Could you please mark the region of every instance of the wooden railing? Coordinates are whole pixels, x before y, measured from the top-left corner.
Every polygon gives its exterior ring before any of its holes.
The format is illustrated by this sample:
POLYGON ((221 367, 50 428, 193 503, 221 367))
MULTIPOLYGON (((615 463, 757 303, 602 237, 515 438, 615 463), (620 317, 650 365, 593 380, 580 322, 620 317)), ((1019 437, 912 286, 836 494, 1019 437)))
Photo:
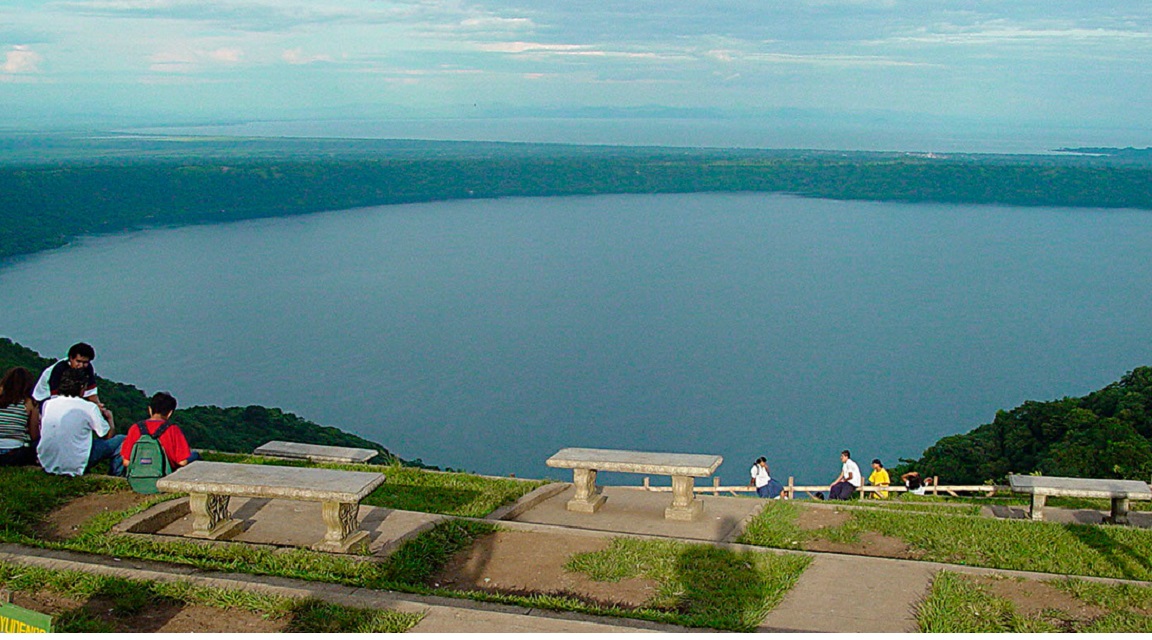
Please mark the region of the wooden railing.
MULTIPOLYGON (((1005 493, 1010 491, 1009 487, 993 485, 940 485, 938 477, 932 477, 932 483, 924 486, 924 495, 949 495, 957 498, 962 494, 980 494, 993 495, 998 492, 1005 493)), ((787 499, 795 499, 798 492, 813 498, 817 492, 828 493, 830 485, 796 485, 793 477, 789 477, 788 483, 783 489, 781 496, 787 499)), ((745 485, 723 486, 719 477, 713 477, 712 486, 695 486, 694 491, 698 493, 711 493, 718 496, 725 492, 734 495, 747 492, 755 492, 755 488, 745 485)), ((855 490, 861 493, 861 498, 869 498, 868 494, 882 492, 900 493, 909 491, 904 485, 882 486, 865 485, 855 490)), ((673 490, 670 486, 652 486, 648 477, 643 477, 643 489, 655 492, 664 492, 673 490)))

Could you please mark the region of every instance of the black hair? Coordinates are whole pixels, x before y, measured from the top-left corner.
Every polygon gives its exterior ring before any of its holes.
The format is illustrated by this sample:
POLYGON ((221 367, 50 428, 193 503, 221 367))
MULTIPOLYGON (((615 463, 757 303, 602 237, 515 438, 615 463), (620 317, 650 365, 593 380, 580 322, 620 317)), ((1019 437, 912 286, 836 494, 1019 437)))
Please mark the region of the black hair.
POLYGON ((27 369, 17 366, 7 371, 0 383, 0 407, 20 403, 29 397, 35 380, 27 369))
POLYGON ((755 462, 757 464, 761 462, 765 462, 766 464, 766 458, 762 456, 758 458, 757 458, 755 462))
POLYGON ((71 346, 68 352, 68 358, 71 359, 74 357, 79 356, 84 357, 91 361, 95 359, 95 352, 92 346, 86 343, 81 342, 71 346))
POLYGON ((850 451, 846 449, 841 452, 841 455, 843 455, 849 458, 851 458, 851 456, 850 451))
POLYGON ((149 408, 154 414, 163 415, 167 415, 175 410, 177 406, 177 400, 169 393, 161 391, 153 395, 149 403, 149 408))
POLYGON ((883 465, 880 459, 873 459, 872 464, 880 465, 883 469, 883 465))

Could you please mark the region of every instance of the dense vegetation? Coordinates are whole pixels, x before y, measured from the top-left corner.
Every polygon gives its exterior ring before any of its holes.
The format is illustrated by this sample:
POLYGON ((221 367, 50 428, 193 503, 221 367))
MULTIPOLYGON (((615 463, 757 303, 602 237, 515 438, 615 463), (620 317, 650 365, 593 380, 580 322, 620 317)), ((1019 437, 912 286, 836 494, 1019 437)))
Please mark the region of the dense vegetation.
MULTIPOLYGON (((194 448, 241 453, 249 453, 255 448, 271 440, 282 440, 323 445, 365 448, 379 451, 378 460, 392 459, 391 455, 383 446, 332 427, 319 425, 278 409, 259 406, 221 408, 213 406, 178 408, 173 420, 180 425, 194 448)), ((133 386, 99 378, 100 399, 113 412, 117 426, 123 430, 133 423, 147 417, 147 397, 143 391, 133 386)), ((0 373, 14 366, 23 366, 36 375, 56 360, 44 358, 35 352, 6 338, 0 338, 0 373)))
POLYGON ((352 207, 463 198, 596 194, 731 191, 779 192, 824 198, 1028 205, 1152 208, 1152 163, 1116 156, 1001 156, 734 150, 375 141, 124 138, 29 138, 0 138, 0 242, 0 259, 62 246, 78 236, 144 228, 291 215, 352 207))
POLYGON ((1152 476, 1152 367, 1141 367, 1130 372, 1119 381, 1086 396, 1042 402, 1030 401, 1010 411, 999 411, 992 423, 983 425, 968 433, 945 437, 926 450, 920 459, 902 467, 913 467, 925 475, 937 475, 950 484, 980 483, 989 480, 1001 482, 1008 473, 1041 472, 1046 475, 1147 480, 1152 476))

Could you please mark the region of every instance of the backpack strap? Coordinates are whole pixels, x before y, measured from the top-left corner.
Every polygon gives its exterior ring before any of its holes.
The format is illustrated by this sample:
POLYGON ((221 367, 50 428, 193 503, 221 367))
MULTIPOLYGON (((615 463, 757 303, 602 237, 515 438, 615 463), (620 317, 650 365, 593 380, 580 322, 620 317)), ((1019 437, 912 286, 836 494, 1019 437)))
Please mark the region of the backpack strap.
POLYGON ((149 434, 158 441, 163 433, 171 426, 171 421, 165 420, 161 425, 156 428, 155 432, 149 434))

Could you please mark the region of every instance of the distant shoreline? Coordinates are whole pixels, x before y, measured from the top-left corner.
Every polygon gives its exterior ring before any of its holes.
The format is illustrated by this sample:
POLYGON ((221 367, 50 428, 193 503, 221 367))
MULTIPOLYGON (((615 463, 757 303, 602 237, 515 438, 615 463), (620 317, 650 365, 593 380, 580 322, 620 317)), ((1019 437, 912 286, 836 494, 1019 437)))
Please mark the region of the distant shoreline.
POLYGON ((1065 148, 1076 155, 1048 156, 593 146, 550 144, 328 139, 213 138, 154 136, 93 136, 0 136, 0 221, 7 232, 0 239, 0 262, 65 246, 75 238, 134 230, 298 215, 369 206, 477 198, 659 193, 764 192, 843 200, 1100 208, 1152 209, 1152 149, 1065 148))

